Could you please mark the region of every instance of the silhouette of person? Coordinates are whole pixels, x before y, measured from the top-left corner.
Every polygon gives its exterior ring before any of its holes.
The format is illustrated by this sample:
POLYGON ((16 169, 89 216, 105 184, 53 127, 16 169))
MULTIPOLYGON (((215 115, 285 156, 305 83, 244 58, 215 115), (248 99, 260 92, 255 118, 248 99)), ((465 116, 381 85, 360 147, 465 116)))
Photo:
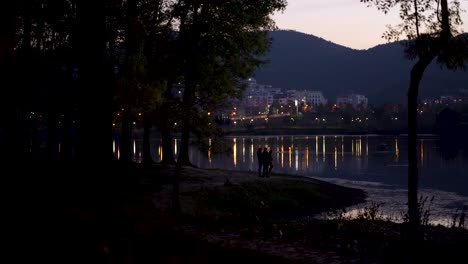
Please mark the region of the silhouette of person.
POLYGON ((270 174, 273 168, 273 159, 272 154, 272 150, 270 147, 270 150, 268 152, 269 165, 268 169, 268 173, 270 174))
POLYGON ((261 177, 262 177, 262 167, 263 163, 262 154, 262 148, 260 145, 257 151, 258 165, 259 166, 258 169, 258 176, 261 177))
POLYGON ((268 149, 265 147, 262 154, 263 172, 262 176, 265 177, 269 177, 268 171, 270 162, 269 156, 268 149))

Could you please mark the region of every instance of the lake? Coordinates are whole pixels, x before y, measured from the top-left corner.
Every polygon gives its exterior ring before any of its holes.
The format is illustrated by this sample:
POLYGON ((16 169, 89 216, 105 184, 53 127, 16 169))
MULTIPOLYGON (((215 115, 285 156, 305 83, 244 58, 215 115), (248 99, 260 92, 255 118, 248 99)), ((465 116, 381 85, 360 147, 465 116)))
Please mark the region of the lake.
MULTIPOLYGON (((218 154, 200 151, 195 145, 190 148, 190 160, 197 166, 203 168, 215 168, 246 171, 257 171, 258 167, 256 151, 259 146, 269 146, 273 151, 274 166, 273 173, 283 173, 311 177, 346 186, 360 188, 366 191, 368 195, 368 200, 380 204, 380 210, 383 215, 399 220, 405 212, 406 208, 407 186, 407 138, 403 136, 383 136, 363 135, 359 136, 336 135, 311 136, 250 136, 226 137, 229 152, 218 154), (380 148, 384 143, 387 147, 383 152, 380 148)), ((428 199, 435 197, 431 205, 431 223, 448 225, 455 211, 468 205, 468 152, 455 146, 440 145, 437 136, 419 136, 418 145, 418 164, 420 175, 420 194, 428 199)), ((141 161, 141 140, 133 140, 133 157, 136 162, 141 161)), ((153 159, 159 162, 161 152, 160 139, 152 140, 153 159)), ((365 205, 360 205, 352 208, 348 208, 349 214, 354 214, 365 205)), ((173 143, 176 156, 180 140, 175 139, 173 143)), ((117 157, 119 153, 118 142, 114 142, 114 152, 117 157)))

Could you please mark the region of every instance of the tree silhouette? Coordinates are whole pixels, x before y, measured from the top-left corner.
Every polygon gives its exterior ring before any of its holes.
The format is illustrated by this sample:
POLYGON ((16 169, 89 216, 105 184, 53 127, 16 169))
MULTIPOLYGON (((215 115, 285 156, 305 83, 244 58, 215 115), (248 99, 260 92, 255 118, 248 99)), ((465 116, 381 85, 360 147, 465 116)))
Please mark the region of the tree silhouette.
POLYGON ((179 33, 178 31, 181 50, 184 85, 182 102, 181 139, 181 145, 177 163, 190 164, 188 152, 190 133, 191 129, 194 125, 194 115, 202 111, 209 112, 198 104, 200 98, 205 98, 204 93, 223 101, 226 95, 233 95, 240 92, 239 79, 247 78, 262 62, 258 57, 266 52, 269 45, 266 32, 274 28, 274 22, 270 19, 270 14, 285 7, 286 2, 282 0, 248 1, 206 1, 195 0, 191 1, 180 1, 180 5, 176 11, 180 22, 179 33), (196 110, 194 106, 200 107, 196 110))
POLYGON ((395 27, 390 27, 383 37, 389 40, 398 39, 402 34, 408 38, 406 42, 407 47, 405 52, 409 59, 417 59, 411 71, 408 93, 408 161, 409 165, 408 172, 408 212, 411 238, 417 238, 418 230, 420 223, 420 213, 418 207, 418 178, 417 155, 417 137, 418 95, 420 82, 427 67, 437 58, 437 62, 446 66, 450 69, 463 68, 468 54, 466 37, 454 37, 457 33, 456 29, 461 23, 459 1, 451 1, 450 6, 447 0, 434 1, 430 0, 361 0, 361 2, 373 4, 380 10, 386 13, 393 7, 398 6, 400 10, 401 23, 395 27))
POLYGON ((110 84, 111 68, 106 59, 106 34, 105 5, 104 1, 88 1, 82 0, 77 2, 79 22, 78 26, 77 47, 79 56, 80 74, 80 91, 79 100, 80 122, 80 139, 79 154, 80 160, 92 163, 98 163, 112 160, 112 140, 111 136, 112 122, 112 114, 111 110, 112 98, 112 93, 110 84))
POLYGON ((18 141, 19 134, 16 133, 16 129, 18 125, 16 117, 16 113, 17 100, 16 91, 12 85, 14 80, 13 75, 14 71, 13 70, 15 55, 14 53, 15 43, 14 39, 16 31, 16 26, 17 2, 13 1, 5 1, 2 5, 0 13, 0 69, 2 80, 2 94, 0 101, 0 113, 1 117, 0 122, 0 127, 2 128, 3 138, 1 145, 1 153, 0 158, 4 161, 8 161, 17 150, 16 146, 18 141))

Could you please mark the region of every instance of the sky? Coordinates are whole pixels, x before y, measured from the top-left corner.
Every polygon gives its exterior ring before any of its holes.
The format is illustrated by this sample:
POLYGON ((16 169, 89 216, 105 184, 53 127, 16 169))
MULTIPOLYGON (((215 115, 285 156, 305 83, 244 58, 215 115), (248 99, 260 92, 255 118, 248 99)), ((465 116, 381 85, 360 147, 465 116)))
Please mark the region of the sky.
MULTIPOLYGON (((288 29, 314 35, 344 46, 356 49, 367 49, 386 42, 381 36, 385 31, 388 24, 395 25, 399 23, 399 19, 397 9, 386 15, 378 10, 374 7, 369 7, 358 0, 288 0, 288 5, 285 11, 276 13, 273 17, 279 29, 288 29)), ((462 19, 465 23, 462 27, 463 32, 468 32, 468 12, 462 13, 462 19)), ((468 11, 468 0, 460 0, 461 4, 461 8, 468 11)))

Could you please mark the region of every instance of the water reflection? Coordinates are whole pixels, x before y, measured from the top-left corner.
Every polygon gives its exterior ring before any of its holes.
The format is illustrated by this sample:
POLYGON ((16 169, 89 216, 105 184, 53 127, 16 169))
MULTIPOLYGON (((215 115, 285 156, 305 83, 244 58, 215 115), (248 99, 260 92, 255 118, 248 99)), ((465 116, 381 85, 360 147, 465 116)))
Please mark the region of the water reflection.
POLYGON ((398 145, 398 138, 395 138, 395 160, 398 164, 399 158, 399 153, 400 151, 398 145))
MULTIPOLYGON (((309 137, 304 136, 254 137, 231 137, 227 139, 226 144, 230 151, 216 154, 212 152, 210 140, 208 151, 202 152, 192 144, 189 149, 189 155, 196 166, 203 168, 218 168, 247 171, 256 171, 257 165, 256 152, 256 146, 267 146, 276 151, 274 161, 278 165, 273 168, 273 173, 284 173, 328 179, 343 179, 349 181, 345 184, 362 183, 374 183, 383 184, 389 193, 384 200, 396 199, 396 195, 401 195, 403 205, 406 198, 407 172, 407 137, 353 136, 321 136, 309 137), (390 147, 387 151, 378 151, 378 147, 383 143, 390 147), (362 153, 364 145, 366 154, 362 153), (404 190, 398 193, 394 190, 404 190)), ((457 147, 456 143, 444 146, 437 138, 425 137, 418 140, 418 150, 421 190, 437 190, 457 194, 468 199, 468 177, 466 173, 468 169, 468 157, 467 152, 457 147)), ((150 144, 151 154, 154 161, 161 161, 163 153, 161 139, 151 139, 150 144)), ((141 162, 142 156, 142 140, 132 140, 133 147, 132 156, 134 161, 141 162)), ((116 158, 120 159, 120 144, 119 140, 113 140, 113 151, 116 158)), ((176 139, 171 142, 175 154, 179 153, 180 141, 176 139)), ((381 198, 385 192, 373 188, 369 193, 381 198)), ((451 199, 439 198, 448 204, 451 199)), ((468 201, 463 203, 468 206, 468 201)))
POLYGON ((281 168, 284 168, 284 147, 283 140, 282 138, 281 149, 281 168))
POLYGON ((335 144, 334 151, 334 166, 335 172, 338 168, 337 158, 338 154, 337 151, 337 147, 335 144))
POLYGON ((322 148, 323 158, 323 162, 325 162, 326 147, 325 146, 326 142, 325 137, 324 135, 322 138, 322 148))
POLYGON ((242 159, 245 164, 245 138, 242 138, 242 159))
POLYGON ((208 143, 209 145, 208 150, 208 154, 207 152, 208 156, 208 159, 210 164, 211 164, 211 160, 212 162, 211 157, 211 138, 209 138, 208 143))
POLYGON ((233 140, 233 161, 234 167, 237 167, 237 140, 235 137, 233 140))

